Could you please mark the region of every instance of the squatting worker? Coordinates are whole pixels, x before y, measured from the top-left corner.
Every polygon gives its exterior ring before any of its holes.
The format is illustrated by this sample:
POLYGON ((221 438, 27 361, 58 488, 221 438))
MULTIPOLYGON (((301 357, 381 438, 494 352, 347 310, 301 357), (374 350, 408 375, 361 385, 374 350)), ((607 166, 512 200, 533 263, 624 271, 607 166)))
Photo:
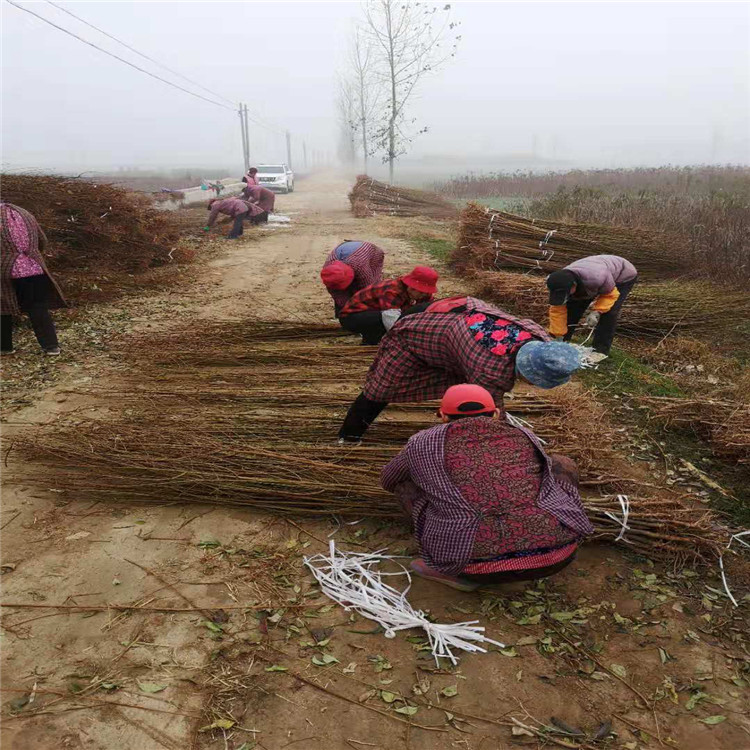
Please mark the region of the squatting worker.
POLYGON ((234 218, 233 226, 227 237, 233 239, 239 238, 243 233, 243 221, 248 218, 252 223, 260 223, 268 216, 258 205, 236 198, 226 198, 224 199, 214 199, 208 202, 208 209, 210 213, 208 223, 203 229, 208 232, 216 221, 220 213, 234 218))
POLYGON ((546 454, 538 438, 531 431, 510 425, 486 388, 463 383, 449 388, 443 397, 438 415, 443 423, 412 436, 404 449, 383 470, 381 479, 383 488, 394 493, 412 522, 421 557, 410 564, 416 574, 466 592, 484 585, 545 578, 558 572, 574 560, 579 542, 594 531, 581 504, 575 462, 562 456, 546 454))
POLYGON ((267 214, 273 213, 275 202, 275 193, 269 189, 248 183, 248 185, 244 188, 242 193, 243 199, 247 200, 252 203, 256 204, 267 214))
POLYGON ((434 269, 424 266, 416 266, 409 274, 366 287, 353 295, 339 312, 339 320, 342 327, 350 332, 360 334, 364 345, 377 345, 390 327, 404 314, 422 311, 433 298, 437 290, 438 273, 434 269))
POLYGON ((622 305, 637 280, 637 271, 634 265, 622 257, 611 255, 598 255, 582 258, 561 269, 550 274, 547 279, 550 309, 550 333, 567 341, 571 338, 583 314, 591 304, 591 309, 585 320, 585 324, 594 328, 593 343, 594 355, 590 358, 597 363, 609 355, 622 305))
POLYGON ((450 386, 460 383, 473 383, 485 387, 499 403, 504 393, 512 390, 517 374, 532 385, 547 389, 567 383, 581 364, 578 350, 572 344, 550 341, 547 332, 533 321, 519 318, 470 296, 437 301, 420 314, 405 317, 396 322, 383 339, 365 380, 364 388, 350 408, 339 433, 339 442, 358 442, 369 426, 389 402, 417 402, 441 398, 450 386))
POLYGON ((243 177, 241 181, 245 183, 249 186, 253 185, 257 186, 260 184, 257 175, 258 171, 256 167, 251 167, 243 177))
POLYGON ((47 238, 33 215, 24 209, 11 203, 1 202, 0 207, 0 229, 1 307, 1 335, 0 347, 3 353, 13 353, 13 317, 25 313, 29 318, 38 343, 46 355, 60 355, 60 349, 55 326, 49 310, 67 306, 61 290, 47 269, 42 253, 48 245, 47 238))
POLYGON ((365 287, 379 283, 382 279, 384 253, 382 249, 370 242, 355 240, 346 240, 330 252, 327 257, 320 274, 323 283, 333 299, 335 315, 338 319, 341 308, 347 303, 351 296, 365 287))

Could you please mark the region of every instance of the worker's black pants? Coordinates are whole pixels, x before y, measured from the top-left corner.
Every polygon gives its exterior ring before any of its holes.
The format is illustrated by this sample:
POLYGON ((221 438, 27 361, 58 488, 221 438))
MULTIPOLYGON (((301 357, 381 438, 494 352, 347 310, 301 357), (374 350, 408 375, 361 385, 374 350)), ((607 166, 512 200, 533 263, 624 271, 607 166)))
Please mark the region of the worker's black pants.
POLYGON ((232 229, 231 230, 228 235, 228 239, 234 239, 240 237, 243 233, 243 223, 247 216, 247 211, 235 217, 232 229))
POLYGON ((339 437, 349 442, 356 442, 360 440, 371 424, 386 407, 389 402, 383 402, 373 401, 367 398, 364 393, 360 393, 351 406, 346 416, 342 426, 339 432, 339 437))
MULTIPOLYGON (((350 332, 362 335, 362 345, 378 345, 380 341, 387 332, 382 320, 381 311, 369 310, 340 317, 339 320, 342 328, 350 332)), ((419 303, 403 310, 400 317, 403 317, 424 311, 430 303, 419 303)))
MULTIPOLYGON (((594 330, 593 341, 592 345, 594 350, 603 354, 609 354, 613 341, 622 306, 637 280, 637 277, 631 281, 616 285, 620 295, 613 306, 608 312, 601 315, 599 322, 594 330)), ((594 299, 590 298, 577 299, 571 297, 567 303, 568 332, 563 339, 568 342, 572 337, 578 324, 591 303, 594 299)))
POLYGON ((343 316, 338 319, 343 329, 355 334, 361 335, 363 345, 378 345, 386 331, 382 321, 381 312, 374 310, 361 312, 343 316))
MULTIPOLYGON (((51 283, 46 276, 40 275, 25 278, 13 279, 12 283, 19 307, 30 319, 33 330, 40 345, 44 351, 55 349, 59 347, 55 326, 49 310, 49 303, 51 283)), ((4 352, 13 351, 13 316, 9 314, 2 314, 1 318, 0 339, 0 347, 4 352)))

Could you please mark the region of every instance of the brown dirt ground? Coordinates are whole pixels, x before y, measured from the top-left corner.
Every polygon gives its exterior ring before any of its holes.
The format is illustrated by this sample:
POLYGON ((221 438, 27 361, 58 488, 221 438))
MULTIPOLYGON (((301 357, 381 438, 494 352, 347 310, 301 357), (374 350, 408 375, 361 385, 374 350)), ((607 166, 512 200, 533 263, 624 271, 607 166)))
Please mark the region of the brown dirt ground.
MULTIPOLYGON (((84 749, 89 750, 230 749, 294 749, 469 750, 530 746, 647 748, 663 746, 707 750, 750 747, 750 725, 746 713, 750 668, 748 661, 746 608, 731 610, 713 572, 672 571, 608 546, 586 546, 573 566, 545 584, 514 585, 465 595, 425 581, 415 581, 409 600, 441 620, 481 619, 492 636, 514 648, 463 657, 457 670, 435 670, 415 632, 387 640, 366 620, 354 618, 316 593, 302 563, 303 555, 324 550, 334 522, 289 521, 235 508, 85 504, 54 491, 54 477, 24 465, 23 457, 8 451, 14 437, 60 419, 106 419, 108 410, 75 392, 76 387, 115 376, 139 377, 107 354, 107 339, 85 349, 68 346, 55 374, 27 405, 10 412, 4 425, 4 458, 16 481, 5 486, 2 513, 2 576, 4 604, 140 605, 128 611, 5 607, 2 634, 2 746, 11 750, 84 749), (554 717, 582 730, 586 736, 511 734, 513 720, 539 729, 554 717), (313 665, 310 657, 325 651, 340 660, 328 668, 313 665), (592 734, 609 720, 616 735, 595 742, 592 734), (411 718, 394 710, 407 700, 419 710, 411 718), (455 685, 458 694, 448 698, 439 691, 455 685), (717 725, 700 721, 712 716, 725 717, 717 725), (190 611, 154 611, 146 608, 182 608, 190 611), (209 725, 232 717, 233 726, 209 725), (288 671, 265 671, 274 664, 288 671)), ((241 242, 211 245, 217 252, 194 283, 108 308, 118 319, 117 331, 160 329, 190 317, 241 318, 247 316, 330 321, 331 306, 316 274, 327 251, 346 237, 366 237, 387 248, 387 273, 403 272, 421 258, 392 220, 354 219, 348 212, 346 180, 330 176, 310 178, 292 195, 278 198, 278 209, 293 216, 292 228, 249 232, 241 242)), ((366 522, 337 532, 341 546, 413 552, 414 545, 404 527, 366 522)), ((38 357, 27 338, 7 377, 38 357)), ((444 292, 460 291, 459 281, 447 277, 444 292)))

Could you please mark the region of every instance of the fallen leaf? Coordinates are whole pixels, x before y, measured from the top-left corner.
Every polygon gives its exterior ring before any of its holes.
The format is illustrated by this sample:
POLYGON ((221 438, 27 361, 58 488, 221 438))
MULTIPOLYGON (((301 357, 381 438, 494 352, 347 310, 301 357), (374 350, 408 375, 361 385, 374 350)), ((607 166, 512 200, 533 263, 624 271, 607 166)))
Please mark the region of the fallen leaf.
POLYGON ((395 709, 395 713, 411 716, 415 715, 418 711, 418 707, 414 706, 405 705, 395 709))
POLYGON ((507 657, 517 657, 518 653, 514 647, 509 647, 511 648, 499 649, 499 652, 503 655, 507 657))
POLYGON ((455 697, 458 693, 458 685, 452 685, 444 688, 439 693, 445 697, 455 697))
POLYGON ((279 665, 275 665, 275 664, 265 668, 266 673, 267 672, 287 672, 289 668, 279 665))
POLYGON ((526 636, 518 639, 515 645, 518 646, 534 645, 538 641, 537 637, 533 636, 526 636))
POLYGON ((358 702, 363 703, 376 695, 378 691, 374 689, 371 689, 361 694, 358 699, 358 702))
POLYGON ((138 685, 141 691, 148 693, 155 693, 160 692, 166 689, 169 686, 155 683, 147 682, 140 683, 139 681, 138 685))
POLYGON ((727 717, 723 715, 713 715, 699 720, 700 722, 708 725, 715 725, 721 723, 726 720, 727 717))
POLYGON ((397 695, 391 692, 380 690, 380 696, 383 701, 389 704, 394 702, 397 698, 397 695))
POLYGON ((535 735, 527 729, 516 726, 511 727, 511 732, 512 736, 529 736, 534 737, 535 735))
POLYGON ((627 675, 627 671, 624 666, 614 663, 610 665, 611 671, 616 675, 622 679, 625 679, 627 675))
POLYGON ((350 662, 348 666, 342 669, 342 672, 346 674, 350 674, 354 673, 358 665, 354 662, 350 662))
POLYGON ((235 721, 227 719, 220 719, 215 721, 211 724, 203 727, 198 730, 202 732, 207 731, 214 729, 229 729, 235 725, 235 721))
POLYGON ((516 680, 520 682, 522 680, 523 676, 523 672, 524 671, 520 670, 516 673, 516 680))
POLYGON ((87 537, 91 535, 91 532, 81 531, 65 537, 65 541, 70 541, 79 540, 87 537))
POLYGON ((591 674, 591 678, 598 681, 603 681, 609 679, 609 675, 603 672, 599 671, 596 671, 591 674))
POLYGON ((312 657, 312 663, 317 666, 329 666, 333 664, 339 663, 339 660, 331 654, 321 654, 312 657))

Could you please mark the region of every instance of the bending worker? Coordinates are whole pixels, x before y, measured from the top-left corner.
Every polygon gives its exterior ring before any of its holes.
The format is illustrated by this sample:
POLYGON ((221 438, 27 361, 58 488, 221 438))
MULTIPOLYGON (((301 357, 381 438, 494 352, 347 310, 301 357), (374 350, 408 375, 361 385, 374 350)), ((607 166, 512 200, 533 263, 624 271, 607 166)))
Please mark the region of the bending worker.
POLYGON ((594 328, 593 347, 595 353, 590 359, 595 362, 601 361, 609 355, 622 305, 637 280, 637 271, 634 265, 622 257, 611 255, 597 255, 580 259, 549 275, 546 282, 549 290, 550 318, 549 334, 569 341, 585 311, 592 305, 584 324, 594 328))
POLYGON ((347 303, 351 296, 365 287, 377 284, 382 280, 384 253, 382 249, 370 242, 354 240, 345 240, 329 253, 320 273, 321 279, 333 299, 335 316, 338 318, 341 308, 347 303))
POLYGON ((0 299, 1 307, 1 349, 3 353, 13 353, 13 317, 25 313, 29 318, 38 343, 46 355, 56 356, 61 353, 54 322, 49 310, 67 306, 61 290, 47 268, 42 253, 48 245, 48 240, 34 216, 23 208, 3 201, 0 205, 0 266, 2 270, 0 299))
POLYGON ((243 221, 248 218, 253 223, 258 223, 267 218, 267 214, 258 205, 236 198, 214 199, 209 201, 208 208, 210 212, 209 219, 203 231, 209 231, 216 221, 220 213, 234 218, 234 224, 227 237, 231 239, 239 238, 243 233, 243 221))
POLYGON ((432 299, 437 289, 438 274, 434 269, 424 266, 416 266, 409 274, 366 287, 353 295, 339 312, 339 322, 344 329, 361 335, 363 345, 377 345, 388 330, 401 315, 421 311, 432 299))
POLYGON ((256 204, 264 211, 268 214, 273 213, 275 202, 275 193, 267 188, 248 183, 248 185, 242 190, 242 198, 256 204))
POLYGON ((391 402, 417 402, 440 398, 450 386, 460 383, 473 383, 486 387, 497 401, 513 388, 517 374, 532 385, 548 389, 567 383, 581 364, 578 350, 570 344, 550 341, 547 332, 531 320, 521 319, 475 298, 465 297, 437 301, 424 312, 399 319, 383 339, 365 381, 363 391, 352 404, 339 433, 339 442, 358 442, 379 413, 391 402))
POLYGON ((546 454, 537 437, 527 429, 512 426, 487 390, 478 385, 462 384, 449 388, 442 399, 439 414, 442 423, 413 435, 403 450, 382 470, 382 487, 394 493, 412 522, 421 557, 413 561, 410 568, 419 576, 468 592, 484 585, 545 578, 562 570, 574 560, 579 542, 594 530, 583 509, 578 490, 578 476, 575 463, 566 457, 546 454))

